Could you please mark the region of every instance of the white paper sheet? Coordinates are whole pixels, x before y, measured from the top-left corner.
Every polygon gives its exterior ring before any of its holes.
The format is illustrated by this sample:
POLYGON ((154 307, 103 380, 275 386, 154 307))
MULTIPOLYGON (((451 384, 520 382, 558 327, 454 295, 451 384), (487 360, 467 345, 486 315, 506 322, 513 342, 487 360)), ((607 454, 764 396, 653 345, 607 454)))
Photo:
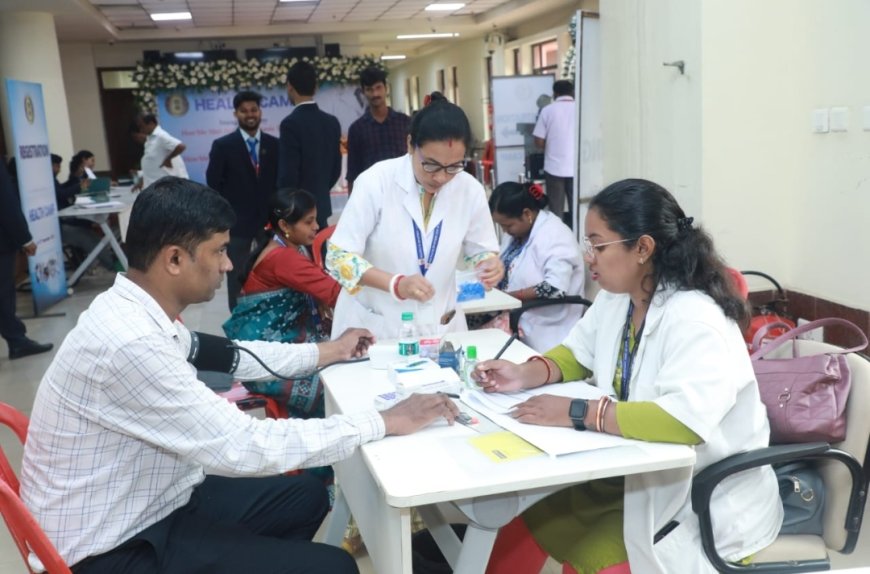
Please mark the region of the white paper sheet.
POLYGON ((596 399, 604 394, 599 388, 583 382, 572 382, 548 385, 516 393, 487 393, 477 390, 464 390, 461 395, 462 402, 477 410, 501 427, 514 433, 552 456, 603 448, 626 445, 626 438, 591 431, 587 432, 578 432, 572 428, 543 426, 520 423, 507 414, 511 408, 533 396, 545 394, 587 399, 596 399))

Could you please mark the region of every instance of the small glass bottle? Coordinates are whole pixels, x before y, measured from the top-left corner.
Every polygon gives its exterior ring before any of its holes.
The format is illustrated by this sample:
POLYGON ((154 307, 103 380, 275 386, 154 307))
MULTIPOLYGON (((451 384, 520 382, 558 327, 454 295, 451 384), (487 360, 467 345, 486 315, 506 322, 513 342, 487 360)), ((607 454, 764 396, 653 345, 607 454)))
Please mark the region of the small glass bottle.
POLYGON ((466 350, 462 379, 466 387, 470 389, 477 389, 477 384, 471 376, 477 364, 477 350, 475 345, 469 345, 466 350))
POLYGON ((407 359, 409 362, 416 359, 419 355, 419 339, 416 327, 414 323, 414 316, 413 312, 402 312, 402 324, 399 336, 398 345, 399 355, 407 359))

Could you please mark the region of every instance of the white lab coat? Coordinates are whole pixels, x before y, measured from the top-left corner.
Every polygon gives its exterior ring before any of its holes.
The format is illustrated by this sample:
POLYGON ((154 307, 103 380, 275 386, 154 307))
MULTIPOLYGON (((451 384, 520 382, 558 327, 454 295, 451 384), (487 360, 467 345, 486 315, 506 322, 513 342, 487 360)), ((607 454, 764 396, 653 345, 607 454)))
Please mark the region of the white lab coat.
MULTIPOLYGON (((653 401, 700 436, 703 442, 696 447, 697 460, 695 468, 627 476, 625 480, 624 536, 632 571, 647 574, 714 573, 702 550, 697 519, 690 502, 691 476, 711 464, 737 452, 768 446, 769 425, 741 334, 735 323, 727 319, 713 300, 701 292, 660 289, 650 306, 631 375, 629 400, 653 401), (673 519, 681 524, 653 546, 653 535, 673 519)), ((731 476, 715 490, 712 502, 713 525, 719 553, 728 561, 744 557, 769 545, 779 533, 783 514, 776 478, 770 466, 731 476)), ((630 296, 601 291, 584 317, 574 327, 565 342, 580 363, 592 367, 597 385, 613 393, 612 383, 630 296)))
POLYGON ((379 269, 408 276, 420 273, 412 221, 421 229, 424 254, 428 259, 435 228, 440 222, 444 221, 435 257, 425 276, 435 288, 435 295, 426 305, 410 300, 397 302, 385 291, 364 286, 356 295, 342 289, 335 308, 332 331, 334 337, 351 327, 366 327, 381 339, 398 338, 402 311, 412 311, 422 335, 467 330, 464 314, 456 305, 455 271, 460 256, 470 257, 485 252, 497 253, 498 245, 484 190, 477 180, 465 172, 460 173, 439 190, 431 213, 428 227, 424 227, 419 188, 413 173, 411 154, 380 162, 361 174, 354 183, 354 188, 330 241, 342 249, 358 254, 379 269), (441 317, 455 309, 455 315, 448 325, 439 325, 441 317))
MULTIPOLYGON (((543 209, 538 214, 525 245, 508 270, 508 292, 524 289, 546 281, 552 286, 571 295, 583 295, 584 271, 581 250, 570 229, 558 217, 543 209)), ((519 325, 524 334, 522 341, 539 352, 545 352, 561 343, 583 312, 583 308, 575 305, 556 305, 523 313, 519 325)), ((501 249, 503 254, 514 238, 505 233, 501 249)))

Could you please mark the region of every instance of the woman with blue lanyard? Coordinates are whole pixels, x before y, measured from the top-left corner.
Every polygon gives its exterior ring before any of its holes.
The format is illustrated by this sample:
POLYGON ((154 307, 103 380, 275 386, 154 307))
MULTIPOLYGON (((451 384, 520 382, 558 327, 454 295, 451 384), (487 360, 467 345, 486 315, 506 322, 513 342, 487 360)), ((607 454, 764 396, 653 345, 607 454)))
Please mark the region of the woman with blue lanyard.
MULTIPOLYGON (((564 572, 623 574, 715 573, 702 551, 697 519, 689 503, 693 474, 731 454, 768 445, 768 420, 739 328, 749 315, 707 233, 696 227, 666 190, 652 182, 635 179, 613 183, 592 199, 585 222, 585 260, 602 289, 591 307, 559 346, 520 365, 501 360, 480 362, 474 375, 485 392, 511 392, 559 382, 588 379, 605 393, 601 400, 584 400, 542 394, 517 405, 511 416, 524 423, 574 428, 581 432, 603 432, 640 440, 695 445, 696 467, 593 481, 571 487, 537 503, 500 531, 486 574, 538 572, 548 554, 565 564, 564 572)), ((729 561, 742 561, 771 543, 779 531, 783 514, 775 475, 769 466, 738 474, 720 485, 713 496, 712 507, 716 549, 729 561)))
POLYGON ((460 108, 446 101, 436 101, 419 111, 411 122, 407 155, 377 163, 361 174, 354 183, 354 191, 328 244, 326 261, 329 272, 343 287, 335 310, 333 335, 349 327, 364 325, 381 339, 397 338, 403 311, 413 311, 422 334, 439 334, 466 329, 465 317, 456 304, 455 272, 460 258, 475 269, 485 287, 492 288, 503 277, 503 267, 498 255, 498 245, 484 190, 476 179, 464 171, 471 132, 467 117, 460 108))
MULTIPOLYGON (((583 295, 584 273, 580 248, 570 228, 545 208, 549 201, 539 184, 506 182, 497 186, 490 197, 489 203, 493 219, 504 231, 500 257, 505 268, 505 276, 496 287, 523 301, 538 299, 556 299, 569 295, 583 295)), ((578 306, 556 305, 524 312, 520 321, 521 340, 535 350, 543 352, 557 345, 564 339, 579 317, 578 306)), ((468 320, 471 327, 473 315, 468 320)))

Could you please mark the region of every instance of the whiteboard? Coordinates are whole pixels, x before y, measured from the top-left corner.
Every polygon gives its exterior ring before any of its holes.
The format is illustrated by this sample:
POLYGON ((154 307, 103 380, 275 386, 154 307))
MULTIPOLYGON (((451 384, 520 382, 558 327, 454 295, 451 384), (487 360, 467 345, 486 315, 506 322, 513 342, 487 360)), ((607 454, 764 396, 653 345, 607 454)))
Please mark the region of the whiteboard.
POLYGON ((517 146, 495 148, 495 185, 510 181, 518 181, 520 175, 525 175, 525 151, 523 147, 517 146))
POLYGON ((523 146, 525 142, 525 137, 517 128, 518 123, 535 123, 539 112, 539 98, 543 105, 549 104, 554 80, 554 75, 535 75, 533 76, 501 76, 492 78, 493 128, 494 145, 498 147, 511 146, 523 146))

